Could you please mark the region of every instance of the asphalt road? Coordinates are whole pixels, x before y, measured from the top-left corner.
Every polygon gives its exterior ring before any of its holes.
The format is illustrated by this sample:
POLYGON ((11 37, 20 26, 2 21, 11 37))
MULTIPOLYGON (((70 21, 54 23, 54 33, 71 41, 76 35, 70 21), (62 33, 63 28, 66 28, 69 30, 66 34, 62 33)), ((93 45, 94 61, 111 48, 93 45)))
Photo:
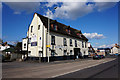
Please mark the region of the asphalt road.
POLYGON ((3 63, 2 70, 3 68, 2 75, 3 79, 6 78, 46 78, 44 79, 49 78, 56 78, 54 79, 59 78, 118 78, 118 69, 117 62, 119 61, 115 59, 117 58, 110 57, 112 58, 107 58, 99 60, 85 59, 81 60, 62 61, 47 63, 37 63, 21 62, 13 62, 3 63))
POLYGON ((117 59, 106 63, 103 63, 103 64, 92 67, 85 69, 81 70, 68 74, 56 77, 57 78, 118 78, 118 60, 117 59))

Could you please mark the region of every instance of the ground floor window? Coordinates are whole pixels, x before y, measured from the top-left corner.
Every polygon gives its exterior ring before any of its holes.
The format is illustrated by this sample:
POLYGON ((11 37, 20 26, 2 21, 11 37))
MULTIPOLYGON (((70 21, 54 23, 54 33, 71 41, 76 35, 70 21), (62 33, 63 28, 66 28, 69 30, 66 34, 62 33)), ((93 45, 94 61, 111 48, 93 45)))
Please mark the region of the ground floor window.
POLYGON ((28 51, 28 55, 32 54, 31 53, 31 51, 28 51))
POLYGON ((67 55, 67 50, 64 50, 64 56, 67 55))
POLYGON ((51 56, 54 56, 55 55, 55 51, 53 50, 51 50, 51 56))
POLYGON ((42 57, 43 57, 42 51, 39 51, 39 56, 42 57))
POLYGON ((84 50, 84 54, 85 56, 85 52, 84 50))
POLYGON ((70 50, 70 55, 72 55, 72 50, 70 50))

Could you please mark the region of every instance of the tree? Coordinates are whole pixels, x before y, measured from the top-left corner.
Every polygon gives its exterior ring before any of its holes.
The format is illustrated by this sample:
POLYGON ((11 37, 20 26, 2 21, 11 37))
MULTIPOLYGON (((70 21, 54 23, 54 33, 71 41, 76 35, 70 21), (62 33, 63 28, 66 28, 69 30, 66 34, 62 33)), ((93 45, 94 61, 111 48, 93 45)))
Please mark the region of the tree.
POLYGON ((16 53, 21 53, 22 49, 22 42, 17 42, 16 46, 15 47, 16 52, 15 50, 16 53))
POLYGON ((0 42, 2 45, 3 41, 0 37, 0 42))

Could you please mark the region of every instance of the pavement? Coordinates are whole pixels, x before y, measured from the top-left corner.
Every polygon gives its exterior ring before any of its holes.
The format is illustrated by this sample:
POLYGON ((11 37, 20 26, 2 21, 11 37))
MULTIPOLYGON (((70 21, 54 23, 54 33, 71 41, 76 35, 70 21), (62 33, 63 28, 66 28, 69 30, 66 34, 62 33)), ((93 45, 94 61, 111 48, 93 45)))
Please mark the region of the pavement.
MULTIPOLYGON (((100 74, 102 75, 102 73, 100 72, 108 70, 109 73, 109 70, 108 69, 114 68, 117 63, 114 63, 118 61, 116 61, 116 57, 106 57, 106 58, 98 60, 93 60, 92 58, 86 59, 72 60, 58 61, 47 63, 42 63, 20 62, 6 62, 2 64, 3 74, 2 72, 2 77, 5 78, 85 78, 94 77, 93 75, 100 73, 96 77, 100 77, 100 74), (110 66, 114 66, 110 68, 109 68, 110 66), (74 72, 74 76, 73 74, 74 72), (77 76, 78 75, 80 76, 77 76)), ((111 75, 111 78, 116 78, 119 76, 114 76, 112 77, 111 75)))

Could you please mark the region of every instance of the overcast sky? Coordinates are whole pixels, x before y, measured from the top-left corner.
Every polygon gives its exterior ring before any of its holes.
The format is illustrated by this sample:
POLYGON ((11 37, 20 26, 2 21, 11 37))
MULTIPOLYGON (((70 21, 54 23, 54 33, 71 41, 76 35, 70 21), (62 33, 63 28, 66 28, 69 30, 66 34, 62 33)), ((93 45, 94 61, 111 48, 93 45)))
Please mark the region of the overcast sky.
POLYGON ((22 38, 26 37, 27 35, 26 31, 27 33, 28 26, 30 23, 32 19, 34 12, 36 12, 40 14, 48 17, 48 16, 52 19, 54 19, 66 25, 69 25, 74 28, 82 31, 82 32, 89 40, 94 47, 110 47, 114 45, 114 44, 118 42, 118 3, 116 2, 5 2, 1 5, 0 3, 0 8, 2 8, 2 32, 3 30, 2 38, 3 40, 13 44, 17 41, 22 41, 22 38), (51 10, 50 15, 48 15, 48 10, 51 10), (57 9, 52 9, 55 7, 57 7, 57 9))

